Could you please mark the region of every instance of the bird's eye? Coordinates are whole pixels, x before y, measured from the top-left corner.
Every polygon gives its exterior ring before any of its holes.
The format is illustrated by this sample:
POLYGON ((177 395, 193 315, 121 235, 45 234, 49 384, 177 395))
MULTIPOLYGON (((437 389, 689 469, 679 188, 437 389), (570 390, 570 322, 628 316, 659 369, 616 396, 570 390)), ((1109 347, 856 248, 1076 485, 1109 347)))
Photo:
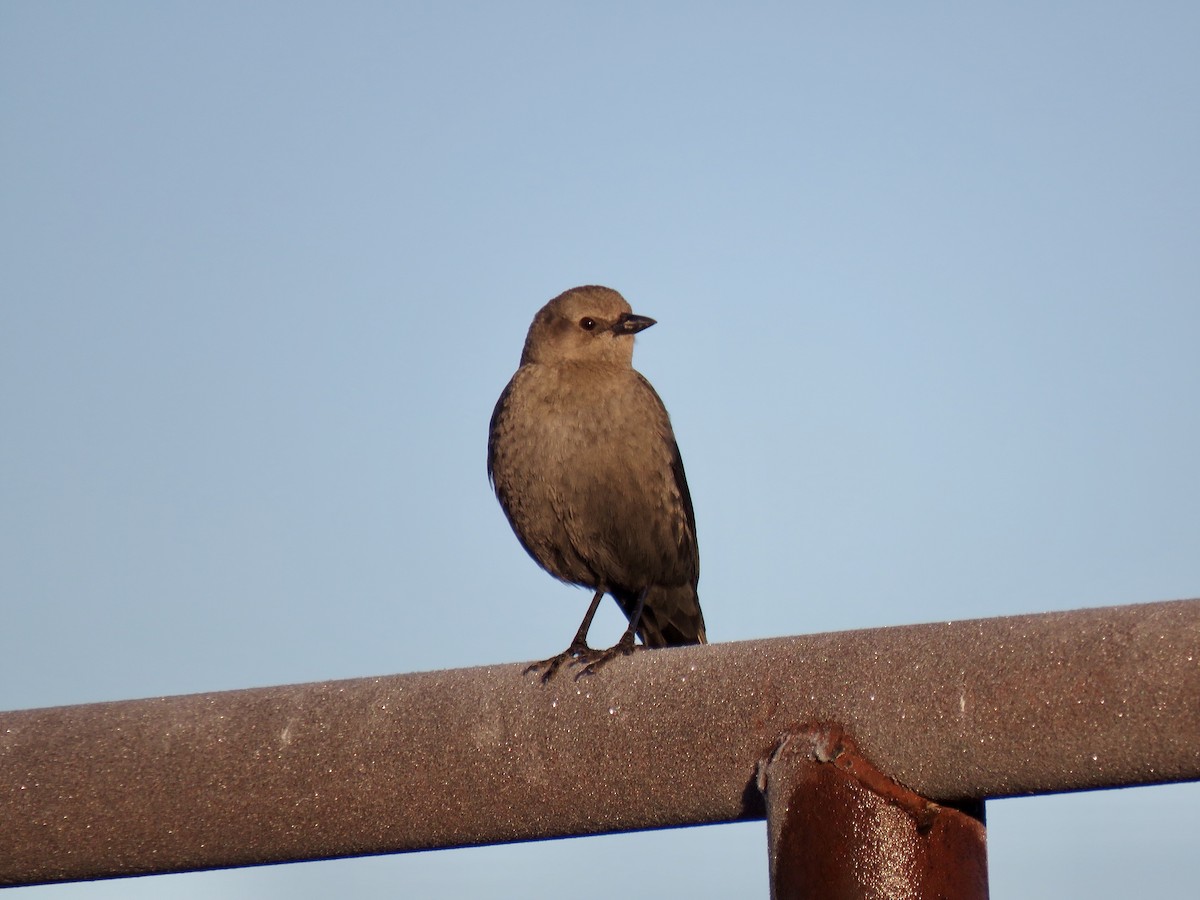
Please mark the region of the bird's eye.
POLYGON ((596 325, 595 320, 589 317, 585 317, 580 320, 579 324, 582 329, 586 331, 591 331, 595 329, 596 325))

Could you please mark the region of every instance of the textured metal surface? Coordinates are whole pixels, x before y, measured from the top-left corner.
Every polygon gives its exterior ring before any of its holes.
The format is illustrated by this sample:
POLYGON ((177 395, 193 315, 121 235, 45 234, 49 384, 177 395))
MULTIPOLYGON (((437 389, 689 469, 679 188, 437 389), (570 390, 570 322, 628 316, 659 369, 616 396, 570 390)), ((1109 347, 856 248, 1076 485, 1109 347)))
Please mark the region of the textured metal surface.
POLYGON ((650 651, 614 661, 598 675, 575 682, 565 672, 544 685, 521 664, 0 714, 0 884, 77 879, 510 841, 762 817, 754 771, 782 733, 805 721, 841 722, 875 764, 927 798, 949 800, 1200 779, 1200 600, 650 651))
POLYGON ((986 834, 982 822, 956 809, 935 804, 901 786, 873 766, 839 727, 815 724, 788 734, 759 770, 759 786, 765 797, 772 900, 893 900, 900 897, 909 900, 985 900, 988 896, 986 834))

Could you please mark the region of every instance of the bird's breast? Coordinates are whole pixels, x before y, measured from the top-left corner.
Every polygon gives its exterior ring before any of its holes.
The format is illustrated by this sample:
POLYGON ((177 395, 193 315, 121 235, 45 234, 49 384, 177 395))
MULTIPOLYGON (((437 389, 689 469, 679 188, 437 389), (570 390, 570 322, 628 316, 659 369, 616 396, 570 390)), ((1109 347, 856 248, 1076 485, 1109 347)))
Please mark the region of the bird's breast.
POLYGON ((542 564, 567 580, 585 582, 579 571, 599 573, 605 580, 636 584, 642 579, 686 582, 694 579, 694 554, 686 548, 693 542, 672 468, 674 445, 668 420, 658 398, 631 369, 622 374, 566 372, 532 366, 516 375, 493 425, 493 477, 514 528, 542 564), (576 560, 555 564, 551 560, 576 560))

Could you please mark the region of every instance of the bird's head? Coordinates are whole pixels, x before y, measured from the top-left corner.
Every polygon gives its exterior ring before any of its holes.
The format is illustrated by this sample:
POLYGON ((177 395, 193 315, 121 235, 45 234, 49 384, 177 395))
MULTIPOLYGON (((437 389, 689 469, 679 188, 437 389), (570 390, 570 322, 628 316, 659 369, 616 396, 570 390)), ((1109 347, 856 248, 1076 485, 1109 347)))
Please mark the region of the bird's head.
POLYGON ((552 364, 567 362, 587 362, 632 366, 633 335, 656 323, 654 319, 632 313, 631 307, 619 293, 609 288, 598 286, 583 286, 566 291, 547 303, 536 315, 529 329, 521 360, 522 366, 529 363, 552 364))

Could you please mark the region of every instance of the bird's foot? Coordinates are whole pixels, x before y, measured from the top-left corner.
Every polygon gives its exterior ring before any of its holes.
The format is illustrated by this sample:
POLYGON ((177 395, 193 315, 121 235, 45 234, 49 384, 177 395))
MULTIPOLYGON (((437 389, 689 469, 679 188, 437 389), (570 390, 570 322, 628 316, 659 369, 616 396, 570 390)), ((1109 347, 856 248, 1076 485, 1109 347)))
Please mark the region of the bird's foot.
POLYGON ((606 652, 589 647, 585 642, 573 642, 566 650, 545 660, 533 663, 524 670, 524 674, 536 673, 540 675, 540 679, 543 684, 547 682, 564 663, 589 665, 599 656, 606 652))
POLYGON ((577 658, 576 663, 582 666, 575 676, 576 681, 583 677, 592 675, 611 660, 620 656, 626 656, 632 654, 637 648, 632 634, 627 633, 619 642, 606 650, 589 650, 589 659, 577 658))

